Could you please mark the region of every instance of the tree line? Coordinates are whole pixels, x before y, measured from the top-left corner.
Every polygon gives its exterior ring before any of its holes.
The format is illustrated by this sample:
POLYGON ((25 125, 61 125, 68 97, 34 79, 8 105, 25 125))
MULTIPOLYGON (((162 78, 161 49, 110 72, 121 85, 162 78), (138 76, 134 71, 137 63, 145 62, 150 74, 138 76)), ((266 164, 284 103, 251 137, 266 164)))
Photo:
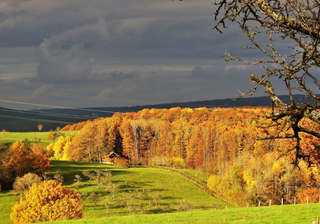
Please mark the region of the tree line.
MULTIPOLYGON (((207 185, 217 194, 232 202, 240 205, 249 202, 256 203, 258 200, 265 204, 269 198, 278 204, 283 197, 286 203, 292 203, 292 198, 303 192, 319 185, 319 141, 316 137, 303 133, 299 133, 301 150, 307 156, 297 160, 294 150, 296 139, 290 138, 293 131, 289 124, 280 127, 265 119, 272 113, 272 108, 258 107, 252 108, 244 107, 242 108, 199 108, 145 109, 138 112, 122 113, 116 113, 110 118, 102 118, 87 122, 74 138, 61 136, 57 140, 48 146, 55 158, 64 160, 98 162, 107 161, 109 152, 115 152, 129 160, 130 164, 154 165, 159 166, 176 166, 182 168, 201 170, 212 174, 207 185)), ((319 125, 306 118, 302 121, 304 126, 315 132, 319 130, 319 125)))

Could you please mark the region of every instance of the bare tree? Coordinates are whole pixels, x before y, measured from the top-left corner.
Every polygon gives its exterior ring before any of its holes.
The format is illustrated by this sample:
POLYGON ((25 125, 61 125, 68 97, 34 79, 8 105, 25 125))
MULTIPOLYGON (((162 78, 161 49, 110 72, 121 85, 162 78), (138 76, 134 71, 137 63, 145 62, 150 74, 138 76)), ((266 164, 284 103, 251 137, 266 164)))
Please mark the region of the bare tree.
POLYGON ((82 172, 84 176, 88 177, 89 178, 88 185, 90 185, 91 181, 94 180, 95 176, 94 173, 90 173, 90 170, 88 169, 86 170, 85 170, 82 172))
POLYGON ((22 177, 16 177, 15 181, 13 185, 13 187, 14 191, 20 194, 20 199, 21 199, 24 192, 29 189, 32 185, 32 184, 36 183, 40 183, 42 181, 40 177, 35 174, 31 173, 27 173, 22 177))
POLYGON ((101 194, 97 194, 94 192, 93 192, 89 195, 88 200, 89 198, 92 202, 94 204, 92 209, 94 210, 95 209, 97 204, 100 200, 100 198, 101 194))
MULTIPOLYGON (((226 22, 232 22, 237 24, 243 33, 250 41, 251 45, 243 48, 246 50, 258 50, 264 54, 265 58, 254 58, 250 61, 233 55, 226 51, 225 56, 225 61, 238 61, 243 62, 248 65, 256 65, 263 64, 265 72, 260 78, 253 74, 249 76, 254 87, 247 92, 241 94, 239 97, 253 95, 257 89, 259 85, 264 87, 272 102, 272 108, 277 107, 276 111, 272 110, 272 112, 267 118, 271 119, 278 130, 277 136, 269 136, 268 139, 273 138, 283 139, 288 138, 294 139, 296 143, 293 149, 288 149, 287 153, 295 151, 295 165, 297 165, 299 158, 307 158, 310 165, 310 156, 314 151, 306 153, 301 151, 301 132, 320 138, 320 133, 316 130, 304 125, 304 121, 308 119, 316 124, 320 124, 320 112, 316 109, 320 109, 320 96, 314 92, 320 90, 320 83, 317 77, 319 72, 320 58, 320 53, 318 49, 320 37, 320 1, 315 0, 221 0, 214 4, 218 6, 215 12, 216 25, 212 27, 222 33, 222 29, 227 28, 226 22), (271 78, 276 77, 282 80, 286 87, 290 100, 290 104, 285 103, 276 95, 271 78), (298 93, 304 94, 306 99, 309 99, 309 103, 298 101, 293 96, 298 93), (290 53, 284 52, 280 45, 282 40, 286 40, 285 44, 289 47, 290 53), (264 37, 267 37, 267 44, 264 37)), ((316 146, 317 150, 320 146, 316 146)))
POLYGON ((79 189, 81 185, 81 180, 82 180, 81 176, 77 174, 76 176, 75 174, 75 179, 74 180, 76 183, 76 188, 78 191, 79 193, 79 189))
POLYGON ((111 196, 106 196, 104 200, 103 199, 103 204, 104 204, 107 210, 107 214, 109 214, 109 209, 110 207, 113 203, 113 198, 112 200, 111 196))
POLYGON ((64 179, 62 175, 60 173, 56 173, 53 178, 54 179, 61 183, 63 183, 63 179, 64 179))

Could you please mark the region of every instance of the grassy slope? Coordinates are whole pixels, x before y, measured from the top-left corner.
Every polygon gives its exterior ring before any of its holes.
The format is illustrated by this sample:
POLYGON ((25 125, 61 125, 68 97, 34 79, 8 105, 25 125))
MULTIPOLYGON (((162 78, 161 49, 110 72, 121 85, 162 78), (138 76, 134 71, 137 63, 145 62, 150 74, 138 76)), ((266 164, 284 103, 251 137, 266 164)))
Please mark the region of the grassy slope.
POLYGON ((207 184, 207 182, 209 178, 210 174, 208 173, 207 173, 200 171, 196 170, 182 169, 177 169, 178 171, 183 172, 193 177, 206 184, 207 184))
MULTIPOLYGON (((68 180, 64 183, 69 186, 74 186, 73 181, 75 174, 80 174, 82 170, 89 169, 93 171, 98 169, 102 170, 107 169, 112 171, 113 179, 112 177, 114 183, 119 186, 119 192, 116 196, 116 198, 124 194, 125 194, 125 180, 129 180, 128 191, 140 191, 143 189, 150 189, 152 195, 159 191, 163 198, 160 202, 160 206, 165 206, 170 205, 172 211, 176 211, 178 206, 178 202, 184 199, 189 203, 193 204, 196 209, 201 209, 202 206, 206 208, 213 208, 211 207, 223 208, 226 206, 233 206, 225 202, 219 200, 207 194, 201 190, 191 181, 177 173, 167 170, 152 168, 135 167, 127 169, 119 168, 107 165, 88 163, 64 162, 54 161, 51 170, 51 174, 58 171, 68 180)), ((92 208, 93 204, 87 201, 85 205, 87 209, 84 213, 88 215, 88 218, 93 217, 105 217, 106 211, 101 202, 94 211, 92 208)), ((81 192, 96 192, 103 195, 107 195, 103 189, 97 191, 96 185, 92 184, 88 186, 84 184, 80 191, 81 192)), ((110 216, 118 216, 119 207, 115 205, 109 209, 110 216)), ((149 204, 149 199, 138 200, 138 204, 149 204)), ((125 210, 119 214, 128 216, 129 212, 125 210)), ((157 210, 151 208, 150 213, 157 213, 157 210)))
POLYGON ((68 224, 79 223, 88 223, 92 224, 99 223, 115 223, 119 224, 124 223, 135 223, 139 224, 148 223, 236 223, 243 224, 252 223, 261 224, 259 223, 277 224, 281 223, 286 224, 288 223, 293 224, 309 224, 318 217, 320 216, 320 204, 304 204, 300 205, 290 205, 253 208, 236 208, 221 210, 216 210, 198 211, 162 214, 144 215, 121 217, 112 217, 101 219, 92 219, 68 221, 54 222, 55 223, 64 223, 68 224))
MULTIPOLYGON (((103 170, 107 168, 112 171, 114 183, 120 186, 120 192, 115 196, 118 197, 123 194, 125 190, 124 183, 126 179, 130 180, 129 185, 130 190, 140 190, 144 188, 152 189, 152 193, 161 192, 163 198, 160 202, 161 206, 172 204, 172 212, 164 214, 153 214, 132 216, 125 210, 118 214, 118 208, 115 204, 110 210, 110 215, 107 217, 105 208, 99 203, 96 209, 92 210, 93 204, 88 201, 85 202, 86 209, 84 212, 87 216, 86 220, 63 221, 57 223, 311 223, 315 218, 320 216, 320 204, 289 205, 254 208, 232 208, 232 206, 218 200, 200 191, 194 184, 184 177, 171 171, 153 168, 137 168, 123 169, 101 164, 89 163, 82 163, 59 161, 53 161, 50 170, 49 175, 59 172, 64 175, 66 187, 73 187, 74 174, 81 174, 83 169, 98 170, 103 170), (198 210, 191 212, 176 212, 176 202, 183 198, 190 203, 193 203, 198 210), (228 209, 213 210, 208 208, 214 204, 224 208, 228 205, 228 209), (206 206, 208 210, 203 211, 199 210, 202 205, 206 206)), ((9 192, 0 192, 0 223, 11 223, 9 216, 12 207, 19 197, 14 195, 9 192)), ((90 192, 94 191, 103 194, 107 194, 102 190, 97 190, 95 185, 87 186, 86 178, 79 192, 90 192)), ((148 202, 139 199, 139 203, 146 203, 148 202)), ((151 210, 150 213, 157 213, 157 210, 151 210)))
POLYGON ((1 224, 12 223, 9 216, 12 211, 11 208, 18 200, 19 202, 19 196, 13 194, 7 191, 3 191, 5 192, 0 192, 0 222, 1 224))
MULTIPOLYGON (((229 208, 234 206, 217 199, 207 194, 201 190, 191 181, 179 174, 168 170, 153 168, 134 167, 127 169, 119 168, 108 165, 93 163, 82 163, 63 161, 52 161, 52 165, 47 176, 52 176, 57 172, 63 175, 65 180, 64 185, 68 187, 75 187, 74 181, 74 175, 78 174, 83 177, 83 182, 79 192, 95 192, 101 194, 101 198, 108 193, 102 187, 98 191, 95 183, 88 186, 86 178, 82 175, 82 171, 86 169, 95 170, 103 170, 107 169, 112 171, 113 181, 119 187, 119 191, 116 195, 116 199, 127 193, 125 189, 125 180, 129 180, 128 191, 140 191, 143 189, 151 189, 151 196, 159 192, 163 197, 159 204, 163 207, 170 205, 169 212, 176 212, 180 201, 184 199, 186 202, 194 205, 195 210, 207 209, 211 209, 212 207, 223 208, 227 205, 229 208)), ((0 223, 11 223, 9 217, 11 209, 15 202, 19 200, 19 197, 14 195, 9 192, 0 192, 0 223)), ((86 208, 84 212, 89 219, 98 218, 103 218, 107 217, 105 208, 101 202, 97 205, 96 209, 92 210, 94 204, 87 199, 84 204, 86 208)), ((109 210, 110 216, 127 216, 131 214, 126 210, 124 210, 118 215, 119 207, 115 201, 109 210)), ((150 197, 136 200, 138 204, 144 204, 145 206, 149 204, 150 197)), ((159 211, 153 205, 149 213, 158 213, 159 211)))

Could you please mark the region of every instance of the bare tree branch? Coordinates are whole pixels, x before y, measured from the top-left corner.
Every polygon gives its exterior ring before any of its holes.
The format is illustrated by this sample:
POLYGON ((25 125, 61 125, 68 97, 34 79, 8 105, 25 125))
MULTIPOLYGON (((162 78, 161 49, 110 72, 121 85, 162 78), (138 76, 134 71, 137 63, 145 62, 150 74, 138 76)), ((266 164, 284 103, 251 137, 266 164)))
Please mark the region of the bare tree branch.
POLYGON ((252 45, 242 48, 246 50, 258 50, 266 56, 266 59, 253 58, 252 61, 234 56, 226 51, 225 56, 225 61, 239 61, 249 65, 264 65, 265 74, 260 77, 251 74, 250 79, 254 87, 245 93, 241 92, 238 98, 245 96, 250 96, 254 94, 259 86, 263 86, 265 90, 272 102, 278 108, 275 112, 272 108, 272 114, 266 117, 273 121, 278 130, 277 135, 259 139, 259 140, 274 139, 286 139, 290 138, 295 140, 295 149, 296 158, 294 163, 297 164, 299 158, 307 158, 310 163, 310 155, 315 152, 301 153, 301 140, 298 134, 303 133, 320 138, 320 134, 316 131, 304 125, 303 120, 308 119, 316 124, 320 124, 320 96, 313 91, 320 91, 320 82, 317 78, 320 70, 320 54, 319 50, 320 30, 320 0, 221 0, 215 3, 218 7, 215 12, 215 17, 216 23, 213 28, 221 32, 220 25, 225 30, 225 22, 229 21, 237 23, 239 27, 252 45), (276 76, 284 82, 290 98, 290 104, 286 104, 276 95, 272 83, 269 79, 276 76), (306 98, 312 100, 310 103, 301 103, 297 106, 297 102, 294 96, 294 90, 304 94, 306 98), (288 55, 283 53, 281 48, 278 48, 278 42, 287 38, 292 42, 285 42, 291 50, 288 55), (261 37, 268 36, 268 43, 262 41, 261 37))

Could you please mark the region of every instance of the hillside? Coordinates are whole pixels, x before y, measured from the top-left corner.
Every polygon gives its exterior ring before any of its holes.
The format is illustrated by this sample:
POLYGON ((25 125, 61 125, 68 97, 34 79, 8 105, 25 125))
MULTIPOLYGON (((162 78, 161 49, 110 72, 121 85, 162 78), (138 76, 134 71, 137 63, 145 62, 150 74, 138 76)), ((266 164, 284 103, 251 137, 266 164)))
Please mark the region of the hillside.
POLYGON ((63 127, 68 124, 72 124, 76 123, 90 119, 90 117, 80 117, 75 115, 67 114, 55 114, 54 112, 48 113, 40 111, 35 111, 17 110, 0 107, 0 131, 4 130, 12 132, 34 132, 38 131, 37 125, 42 124, 43 126, 43 131, 55 130, 58 127, 63 127))
MULTIPOLYGON (((103 117, 110 117, 116 112, 122 112, 120 113, 129 112, 137 112, 144 109, 150 109, 154 108, 159 109, 168 109, 176 107, 187 108, 197 108, 201 107, 214 108, 219 107, 223 108, 234 107, 238 107, 249 106, 253 107, 260 106, 271 106, 271 102, 269 96, 259 97, 241 98, 235 101, 233 98, 221 99, 201 101, 185 102, 177 102, 162 104, 144 105, 140 106, 124 107, 104 107, 86 108, 82 110, 62 109, 50 109, 38 110, 42 112, 53 113, 59 113, 92 117, 92 118, 103 117)), ((288 95, 283 95, 278 97, 286 103, 290 103, 288 95)), ((298 100, 304 97, 303 95, 295 95, 294 98, 298 100)), ((302 101, 306 103, 306 100, 302 101)))
MULTIPOLYGON (((182 200, 193 206, 192 210, 210 209, 214 207, 218 209, 222 209, 226 207, 232 208, 234 206, 216 198, 208 194, 195 185, 192 181, 177 173, 167 170, 149 167, 133 167, 126 169, 104 164, 79 162, 61 161, 51 161, 51 166, 47 174, 51 179, 57 172, 64 176, 64 180, 63 185, 69 188, 76 188, 75 180, 75 175, 80 175, 82 179, 79 189, 81 193, 87 192, 89 194, 94 193, 99 195, 96 206, 90 198, 84 198, 85 214, 88 219, 92 219, 121 216, 131 217, 132 213, 139 214, 143 211, 147 214, 168 213, 178 212, 179 204, 182 200), (115 199, 109 209, 109 215, 107 215, 103 201, 107 195, 112 195, 106 191, 106 186, 101 184, 99 190, 95 181, 88 183, 88 178, 83 175, 83 170, 88 170, 93 173, 97 170, 102 171, 108 170, 112 175, 112 182, 119 188, 115 194, 115 199), (133 196, 136 195, 135 202, 135 210, 133 211, 128 208, 124 208, 119 212, 120 208, 119 201, 124 198, 129 203, 133 196), (155 195, 160 195, 159 200, 155 201, 155 195)), ((11 223, 9 217, 12 207, 16 201, 19 201, 19 197, 10 192, 0 192, 0 223, 4 224, 11 223)))
MULTIPOLYGON (((63 127, 68 124, 72 124, 101 117, 111 117, 114 113, 119 112, 123 113, 126 112, 137 112, 141 110, 154 108, 161 109, 167 109, 175 107, 188 108, 194 108, 203 107, 212 108, 219 107, 223 108, 232 107, 255 106, 271 106, 270 99, 267 97, 258 97, 242 98, 236 101, 230 98, 228 99, 223 99, 188 102, 176 102, 164 104, 145 105, 129 107, 104 107, 88 108, 66 109, 51 109, 29 110, 17 110, 0 107, 0 130, 25 132, 38 131, 37 126, 42 123, 43 127, 43 131, 55 130, 58 127, 63 127)), ((280 99, 287 103, 289 102, 289 96, 280 96, 280 99)), ((299 99, 303 97, 302 95, 296 95, 295 98, 299 99)))

